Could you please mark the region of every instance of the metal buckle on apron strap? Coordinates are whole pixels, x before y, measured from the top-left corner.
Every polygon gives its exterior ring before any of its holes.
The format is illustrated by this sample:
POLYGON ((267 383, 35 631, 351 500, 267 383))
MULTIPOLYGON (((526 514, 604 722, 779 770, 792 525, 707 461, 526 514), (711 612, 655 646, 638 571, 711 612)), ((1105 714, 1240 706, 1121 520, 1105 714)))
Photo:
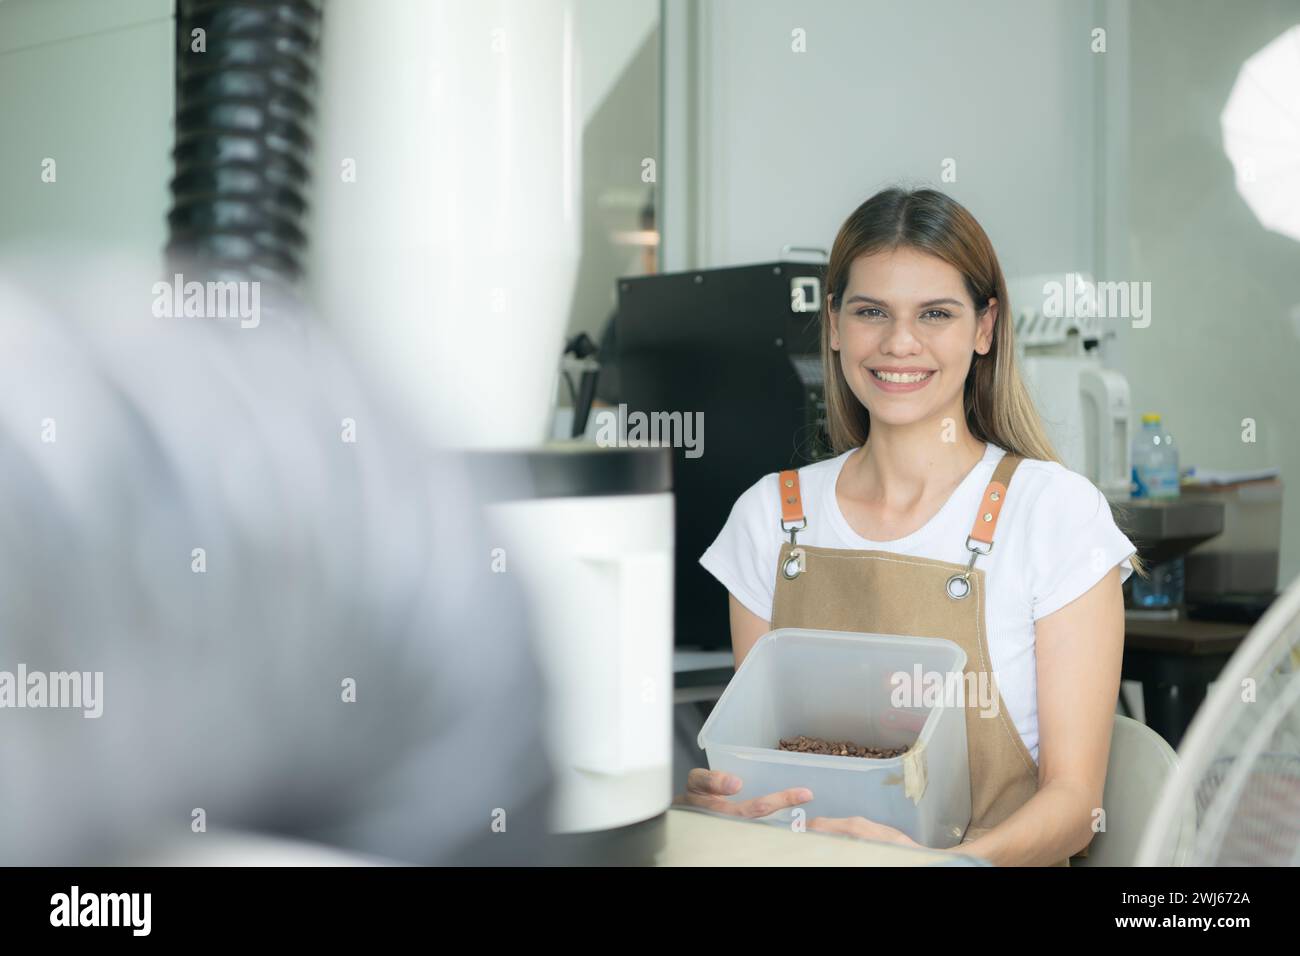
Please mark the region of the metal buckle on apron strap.
POLYGON ((974 569, 974 563, 978 556, 990 554, 994 542, 980 542, 986 547, 982 550, 972 545, 973 537, 968 535, 966 546, 971 553, 967 569, 964 573, 951 575, 946 582, 946 590, 950 598, 957 600, 963 599, 969 595, 971 588, 970 577, 974 569))
POLYGON ((781 526, 783 531, 788 531, 793 548, 782 567, 782 573, 786 579, 792 580, 806 569, 805 551, 797 546, 796 533, 807 528, 807 520, 805 516, 797 526, 792 523, 787 528, 787 522, 782 519, 781 526))
POLYGON ((797 527, 792 524, 790 527, 787 527, 787 522, 782 520, 781 525, 782 531, 790 533, 790 540, 792 545, 797 545, 796 536, 796 532, 804 530, 807 526, 807 520, 805 516, 797 527))

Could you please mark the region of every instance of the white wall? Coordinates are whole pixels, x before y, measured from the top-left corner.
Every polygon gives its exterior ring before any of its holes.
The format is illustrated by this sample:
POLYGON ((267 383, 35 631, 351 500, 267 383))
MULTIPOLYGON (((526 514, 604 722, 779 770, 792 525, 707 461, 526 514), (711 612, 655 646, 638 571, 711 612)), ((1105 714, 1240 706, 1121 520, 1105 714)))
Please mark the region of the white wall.
MULTIPOLYGON (((1261 228, 1234 190, 1232 169, 1222 150, 1218 118, 1243 59, 1300 20, 1298 0, 1092 0, 919 0, 907 4, 886 0, 664 0, 663 269, 670 271, 773 260, 787 242, 829 248, 842 221, 857 204, 887 184, 936 185, 968 206, 988 231, 1009 277, 1086 270, 1103 280, 1152 282, 1152 323, 1143 330, 1119 321, 1102 357, 1129 378, 1135 412, 1161 411, 1181 446, 1183 464, 1227 468, 1280 465, 1285 479, 1300 474, 1300 374, 1300 245, 1261 228), (1243 418, 1259 423, 1256 444, 1241 442, 1243 418), (941 182, 941 162, 956 159, 957 181, 941 182), (1091 50, 1093 28, 1106 29, 1106 53, 1091 50), (795 29, 806 31, 806 53, 791 51, 795 29)), ((1299 488, 1284 503, 1281 586, 1300 572, 1299 488)))
MULTIPOLYGON (((1150 328, 1130 330, 1125 344, 1123 369, 1131 382, 1135 411, 1161 411, 1182 448, 1182 462, 1223 469, 1278 465, 1290 487, 1284 491, 1280 586, 1300 573, 1300 322, 1300 242, 1265 230, 1236 193, 1232 168, 1223 150, 1219 117, 1243 61, 1300 20, 1300 4, 1292 0, 1254 0, 1230 5, 1212 0, 1143 0, 1131 4, 1130 265, 1133 280, 1152 282, 1153 313, 1150 328), (1257 421, 1257 442, 1243 443, 1241 422, 1247 417, 1257 421)), ((1300 118, 1300 88, 1280 93, 1300 118)))
POLYGON ((668 270, 773 260, 787 242, 829 247, 839 226, 853 208, 881 187, 896 181, 938 185, 970 208, 989 233, 1009 274, 1092 269, 1100 211, 1097 182, 1094 59, 1088 48, 1095 5, 1064 0, 928 0, 903 4, 887 0, 716 0, 697 4, 666 0, 667 66, 665 259, 668 270), (697 116, 684 108, 691 71, 696 71, 697 116), (940 183, 944 158, 956 159, 957 181, 940 183), (792 52, 792 30, 805 30, 806 53, 792 52))
MULTIPOLYGON (((577 0, 575 8, 579 60, 577 82, 583 120, 581 143, 582 183, 582 248, 566 335, 587 331, 597 342, 616 303, 616 278, 642 272, 639 248, 613 243, 613 234, 640 229, 639 214, 652 187, 642 181, 642 159, 657 157, 660 120, 659 59, 659 0, 577 0)), ((568 403, 568 392, 561 390, 561 401, 568 403)))
MULTIPOLYGON (((575 0, 575 16, 580 56, 578 96, 584 124, 590 121, 603 102, 607 99, 641 46, 658 27, 660 0, 575 0)), ((657 88, 646 91, 646 105, 652 108, 657 98, 657 88)), ((645 118, 653 133, 657 125, 657 110, 645 118)))
POLYGON ((171 0, 5 0, 0 11, 0 244, 46 239, 100 241, 159 252, 165 243, 174 96, 174 40, 171 0), (55 183, 41 181, 42 163, 46 157, 55 159, 55 183))

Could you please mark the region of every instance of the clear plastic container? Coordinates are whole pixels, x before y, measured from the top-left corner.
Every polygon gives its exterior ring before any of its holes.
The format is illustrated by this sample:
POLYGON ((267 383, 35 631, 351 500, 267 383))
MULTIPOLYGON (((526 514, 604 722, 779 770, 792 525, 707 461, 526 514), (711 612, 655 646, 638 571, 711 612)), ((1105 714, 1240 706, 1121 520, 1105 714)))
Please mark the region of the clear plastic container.
POLYGON ((965 712, 952 694, 936 693, 923 702, 908 698, 895 707, 895 689, 904 686, 895 675, 907 675, 907 686, 944 683, 951 687, 960 681, 967 655, 956 643, 943 639, 791 628, 770 631, 755 644, 708 717, 697 738, 711 768, 739 776, 744 786, 732 799, 747 799, 794 787, 808 787, 815 798, 801 806, 807 823, 815 817, 861 817, 897 828, 924 846, 943 848, 958 845, 970 821, 971 811, 965 712), (801 735, 879 747, 909 746, 908 753, 888 759, 809 754, 779 750, 779 740, 801 735))

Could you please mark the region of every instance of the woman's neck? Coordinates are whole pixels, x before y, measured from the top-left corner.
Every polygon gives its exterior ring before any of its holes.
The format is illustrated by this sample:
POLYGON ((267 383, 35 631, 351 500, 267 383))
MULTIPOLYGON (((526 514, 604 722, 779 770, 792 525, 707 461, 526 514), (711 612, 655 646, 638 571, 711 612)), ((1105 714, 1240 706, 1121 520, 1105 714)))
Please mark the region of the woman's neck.
POLYGON ((848 480, 848 488, 841 482, 839 490, 852 498, 871 503, 885 511, 903 513, 934 500, 945 500, 986 453, 986 444, 973 436, 962 421, 948 436, 930 422, 900 427, 873 423, 866 443, 849 457, 842 477, 848 480))

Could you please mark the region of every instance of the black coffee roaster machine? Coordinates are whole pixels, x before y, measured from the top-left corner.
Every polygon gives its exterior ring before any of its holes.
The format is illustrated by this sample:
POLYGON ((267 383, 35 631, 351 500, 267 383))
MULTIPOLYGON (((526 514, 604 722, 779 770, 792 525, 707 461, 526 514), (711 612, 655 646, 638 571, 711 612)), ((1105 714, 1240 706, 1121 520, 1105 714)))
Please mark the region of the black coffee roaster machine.
POLYGON ((675 504, 674 630, 676 646, 721 650, 731 647, 727 592, 697 561, 723 527, 738 496, 765 474, 818 460, 828 453, 820 346, 824 264, 782 260, 750 265, 619 278, 610 354, 599 355, 602 370, 616 368, 617 393, 603 396, 610 405, 622 403, 628 411, 702 413, 702 454, 690 458, 684 446, 671 451, 675 504))

